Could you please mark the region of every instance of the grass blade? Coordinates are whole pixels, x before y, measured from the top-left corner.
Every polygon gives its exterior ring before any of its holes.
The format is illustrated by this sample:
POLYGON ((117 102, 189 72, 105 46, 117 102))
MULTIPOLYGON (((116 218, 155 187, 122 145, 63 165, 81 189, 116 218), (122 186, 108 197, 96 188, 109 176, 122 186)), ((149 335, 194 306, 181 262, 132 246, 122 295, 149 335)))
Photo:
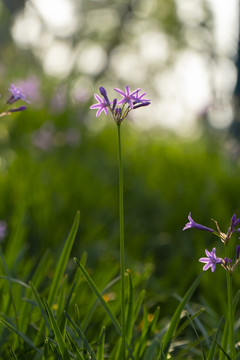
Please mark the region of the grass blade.
POLYGON ((84 344, 88 352, 91 357, 91 359, 96 360, 96 357, 87 339, 82 331, 77 325, 71 318, 67 312, 64 312, 70 324, 74 330, 80 338, 84 344))
POLYGON ((10 278, 10 274, 4 258, 1 246, 0 247, 0 257, 5 271, 7 276, 9 286, 10 296, 14 311, 15 315, 15 320, 17 328, 18 328, 18 317, 15 303, 13 294, 12 285, 10 278))
POLYGON ((126 338, 129 344, 131 340, 134 323, 134 292, 131 274, 131 273, 128 269, 128 277, 129 281, 128 292, 129 293, 128 298, 128 302, 126 320, 126 338))
POLYGON ((121 337, 121 328, 119 323, 115 316, 105 301, 103 297, 94 282, 85 269, 79 261, 75 258, 74 259, 75 262, 79 268, 90 286, 92 290, 96 295, 98 299, 104 308, 110 318, 118 333, 121 337))
POLYGON ((168 349, 170 345, 172 339, 175 333, 180 319, 181 313, 183 309, 186 304, 190 299, 195 290, 198 285, 203 274, 203 271, 197 278, 192 285, 183 298, 183 299, 178 306, 172 318, 168 328, 165 334, 164 335, 162 342, 162 350, 166 352, 167 351, 168 353, 168 349))
POLYGON ((69 353, 59 328, 55 318, 46 300, 44 298, 44 303, 48 314, 53 331, 58 344, 61 355, 64 360, 71 360, 69 353))
POLYGON ((105 335, 105 331, 106 331, 105 327, 103 327, 100 334, 99 341, 99 345, 97 351, 97 360, 104 360, 104 351, 105 335))
MULTIPOLYGON (((99 300, 105 310, 110 318, 117 331, 120 336, 122 336, 121 332, 121 328, 119 323, 115 316, 108 305, 107 304, 104 299, 94 282, 85 269, 82 265, 77 259, 78 258, 74 258, 74 260, 77 265, 81 271, 92 290, 95 294, 99 300)), ((126 345, 126 346, 129 352, 131 358, 134 360, 134 358, 131 350, 127 342, 126 345)))
POLYGON ((75 238, 78 229, 80 217, 80 212, 78 211, 75 217, 75 219, 64 247, 57 265, 56 272, 55 270, 53 281, 51 285, 48 298, 48 303, 51 307, 56 296, 58 289, 60 285, 60 282, 64 273, 70 254, 75 238))
POLYGON ((215 356, 215 351, 217 343, 217 341, 220 330, 223 320, 222 318, 221 320, 216 333, 214 338, 212 342, 212 344, 207 360, 214 360, 215 356))
POLYGON ((49 331, 50 334, 51 331, 47 317, 47 315, 43 306, 42 301, 40 298, 40 297, 32 282, 29 282, 29 284, 30 286, 37 303, 41 312, 42 316, 49 331))
POLYGON ((12 357, 16 360, 18 360, 18 359, 15 353, 12 349, 10 349, 10 353, 12 357))
POLYGON ((0 323, 1 323, 13 332, 17 334, 20 338, 22 338, 26 344, 27 344, 37 352, 41 355, 42 355, 42 351, 38 349, 30 339, 24 334, 16 329, 12 324, 7 321, 3 319, 0 319, 0 323))

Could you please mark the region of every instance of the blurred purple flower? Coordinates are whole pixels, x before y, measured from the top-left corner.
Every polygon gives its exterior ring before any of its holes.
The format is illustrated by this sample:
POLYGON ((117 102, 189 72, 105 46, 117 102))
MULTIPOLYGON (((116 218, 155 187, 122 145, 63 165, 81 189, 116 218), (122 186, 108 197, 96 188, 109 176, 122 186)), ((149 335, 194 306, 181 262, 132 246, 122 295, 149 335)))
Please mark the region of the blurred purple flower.
POLYGON ((34 132, 33 137, 33 144, 40 149, 45 151, 49 151, 53 146, 53 138, 55 130, 55 128, 53 124, 51 123, 45 123, 41 128, 34 132))
POLYGON ((17 112, 26 110, 27 107, 25 106, 20 106, 20 107, 8 110, 10 111, 8 112, 17 112))
POLYGON ((189 221, 182 230, 190 229, 191 228, 195 228, 201 230, 209 231, 210 232, 214 232, 214 230, 212 229, 199 224, 194 221, 191 216, 191 211, 188 216, 189 221))
POLYGON ((67 90, 65 86, 60 86, 55 92, 51 100, 51 107, 53 111, 59 112, 63 111, 66 105, 67 99, 67 90))
POLYGON ((90 105, 90 109, 98 109, 97 113, 96 114, 97 118, 101 113, 103 110, 107 116, 108 114, 108 107, 109 105, 104 97, 102 100, 101 97, 96 94, 94 94, 95 99, 99 102, 98 103, 91 106, 90 105))
POLYGON ((216 257, 215 250, 216 252, 216 248, 213 248, 211 252, 209 252, 206 248, 205 252, 207 256, 207 257, 200 258, 199 260, 201 263, 205 263, 204 267, 203 268, 204 271, 209 270, 207 269, 211 268, 211 271, 214 272, 217 264, 223 263, 223 260, 220 258, 216 257))
POLYGON ((26 97, 30 99, 31 101, 32 102, 36 104, 40 102, 41 98, 40 91, 40 82, 37 76, 33 75, 31 76, 30 76, 26 79, 18 82, 18 86, 23 90, 26 97))
POLYGON ((26 98, 25 94, 23 94, 21 89, 17 87, 16 88, 14 84, 11 84, 11 86, 9 90, 11 94, 11 95, 7 101, 8 104, 12 104, 19 100, 25 101, 25 102, 29 103, 29 102, 26 98))

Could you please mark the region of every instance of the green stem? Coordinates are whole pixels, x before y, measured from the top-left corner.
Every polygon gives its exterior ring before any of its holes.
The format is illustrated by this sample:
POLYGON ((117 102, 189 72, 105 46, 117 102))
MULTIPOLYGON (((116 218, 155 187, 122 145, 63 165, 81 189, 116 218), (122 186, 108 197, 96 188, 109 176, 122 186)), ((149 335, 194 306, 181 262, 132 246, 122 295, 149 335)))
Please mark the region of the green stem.
POLYGON ((120 129, 121 123, 117 123, 118 129, 118 149, 119 171, 119 209, 120 231, 120 263, 121 285, 121 316, 122 338, 122 360, 125 360, 125 351, 126 337, 125 314, 125 283, 124 278, 125 272, 124 249, 124 219, 123 196, 123 171, 122 164, 121 141, 121 133, 120 129))
MULTIPOLYGON (((228 302, 228 318, 229 334, 230 354, 231 360, 235 360, 236 358, 235 350, 234 333, 234 323, 233 304, 232 284, 232 274, 231 272, 227 272, 227 282, 228 302)), ((229 248, 227 243, 226 248, 226 255, 228 259, 229 257, 229 248)))

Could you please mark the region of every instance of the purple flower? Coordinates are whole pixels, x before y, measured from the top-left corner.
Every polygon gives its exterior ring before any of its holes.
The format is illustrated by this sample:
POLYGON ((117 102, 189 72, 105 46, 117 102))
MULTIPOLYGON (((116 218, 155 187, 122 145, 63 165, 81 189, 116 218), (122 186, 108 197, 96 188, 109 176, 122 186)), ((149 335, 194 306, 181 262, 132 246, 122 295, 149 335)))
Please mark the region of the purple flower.
POLYGON ((97 118, 101 113, 103 110, 107 116, 108 114, 108 110, 109 102, 108 104, 105 98, 101 99, 101 97, 96 94, 94 94, 95 99, 99 102, 98 103, 91 106, 90 105, 90 109, 98 109, 97 113, 96 114, 97 118))
POLYGON ((151 104, 150 102, 144 102, 133 106, 133 109, 136 109, 140 107, 147 106, 151 104))
POLYGON ((133 108, 133 104, 136 99, 134 95, 136 95, 137 92, 141 90, 142 89, 138 89, 130 93, 130 88, 127 84, 126 88, 125 86, 126 92, 123 91, 117 88, 114 88, 114 90, 120 94, 123 98, 118 102, 119 105, 123 104, 128 103, 129 106, 132 110, 133 108))
POLYGON ((216 264, 219 264, 223 262, 224 261, 220 258, 216 257, 215 250, 216 252, 216 248, 213 248, 211 252, 209 252, 206 248, 205 252, 207 256, 207 257, 200 258, 199 261, 205 264, 203 268, 204 271, 209 270, 207 269, 211 268, 211 271, 214 272, 216 267, 216 264))
POLYGON ((21 106, 19 107, 14 109, 10 109, 9 112, 17 112, 26 110, 27 107, 25 106, 21 106))
POLYGON ((131 93, 129 85, 125 87, 126 91, 125 92, 117 88, 113 89, 116 91, 122 96, 122 100, 117 101, 116 97, 113 101, 109 101, 105 88, 101 86, 99 90, 103 98, 94 93, 94 95, 98 103, 91 106, 90 109, 98 109, 96 116, 100 115, 103 110, 107 116, 108 115, 109 110, 115 122, 119 125, 127 116, 131 110, 139 107, 146 106, 150 104, 150 100, 143 98, 147 93, 138 94, 141 89, 137 89, 131 93), (117 106, 121 104, 123 106, 117 106))
POLYGON ((234 214, 231 219, 230 227, 229 228, 227 234, 229 236, 231 236, 238 224, 240 220, 239 217, 237 220, 236 218, 236 214, 234 214))
POLYGON ((191 216, 191 212, 190 212, 188 217, 189 221, 182 230, 190 229, 191 228, 195 228, 201 230, 209 231, 210 232, 214 232, 214 230, 210 228, 206 227, 195 222, 194 221, 191 216))
POLYGON ((17 87, 16 88, 14 84, 11 84, 11 86, 9 90, 11 94, 11 95, 7 101, 8 104, 12 104, 19 100, 22 100, 28 103, 30 102, 27 100, 25 95, 23 94, 21 89, 17 87))
POLYGON ((99 89, 101 94, 104 98, 105 99, 107 104, 110 105, 110 102, 108 98, 107 93, 104 87, 100 87, 99 89))
POLYGON ((142 89, 138 89, 135 95, 134 96, 135 99, 134 104, 135 102, 138 103, 147 103, 147 105, 149 105, 151 100, 149 99, 144 99, 144 97, 146 94, 146 92, 145 92, 140 95, 139 92, 142 89))

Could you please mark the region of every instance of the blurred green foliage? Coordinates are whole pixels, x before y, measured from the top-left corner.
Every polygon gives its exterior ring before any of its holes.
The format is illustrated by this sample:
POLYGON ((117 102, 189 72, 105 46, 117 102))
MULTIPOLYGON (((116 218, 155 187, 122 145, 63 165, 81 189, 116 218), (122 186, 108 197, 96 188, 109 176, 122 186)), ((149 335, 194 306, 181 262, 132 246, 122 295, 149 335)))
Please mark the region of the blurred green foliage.
MULTIPOLYGON (((194 230, 181 232, 190 211, 194 220, 207 226, 214 227, 211 218, 217 220, 222 230, 226 232, 233 212, 239 213, 238 192, 239 165, 228 154, 223 152, 220 141, 207 136, 191 141, 186 141, 171 137, 160 130, 140 132, 126 120, 122 127, 123 135, 123 143, 126 251, 126 266, 137 271, 147 266, 153 269, 154 274, 147 286, 147 297, 152 305, 167 302, 174 292, 182 294, 197 274, 203 270, 198 258, 204 255, 205 248, 211 249, 216 245, 218 255, 223 256, 223 247, 218 239, 211 234, 194 230)), ((98 131, 82 121, 78 114, 70 111, 61 115, 52 115, 50 119, 54 124, 53 140, 64 136, 71 120, 79 134, 78 143, 54 142, 48 150, 41 150, 32 143, 40 124, 45 120, 46 113, 39 111, 34 112, 29 109, 16 118, 5 118, 4 123, 11 127, 8 141, 1 145, 1 161, 2 167, 0 176, 1 190, 0 217, 9 223, 8 236, 3 244, 6 248, 15 229, 21 222, 26 234, 23 243, 28 255, 37 259, 49 248, 54 257, 58 256, 59 244, 67 233, 75 212, 79 209, 81 213, 80 229, 73 251, 73 256, 81 256, 84 250, 88 252, 89 266, 93 267, 116 263, 119 259, 118 184, 117 145, 116 125, 110 119, 107 126, 98 131)), ((198 296, 214 304, 219 297, 220 292, 224 298, 224 288, 225 278, 220 268, 216 273, 204 277, 198 296), (213 282, 218 288, 218 292, 211 292, 213 282)), ((102 119, 88 118, 90 123, 99 123, 102 119)))
MULTIPOLYGON (((100 73, 89 75, 89 82, 84 100, 73 105, 70 92, 77 76, 85 75, 74 68, 69 77, 59 80, 48 77, 43 72, 39 58, 26 49, 17 47, 12 41, 10 28, 15 18, 15 13, 11 13, 0 4, 1 23, 0 28, 1 54, 0 73, 2 80, 0 92, 5 97, 9 83, 35 74, 40 77, 41 99, 32 103, 22 115, 3 118, 0 123, 0 218, 8 222, 8 234, 3 244, 4 252, 8 253, 16 232, 21 232, 21 246, 18 250, 18 278, 29 281, 32 263, 37 262, 49 248, 53 264, 58 257, 69 228, 78 209, 81 214, 80 227, 71 256, 80 257, 85 250, 88 254, 88 265, 98 278, 96 282, 100 282, 103 274, 117 273, 116 265, 119 261, 117 134, 115 125, 110 119, 98 118, 88 109, 91 103, 89 91, 97 92, 97 83, 104 81, 118 87, 125 79, 117 76, 107 61, 100 73), (62 86, 67 86, 63 107, 59 109, 52 106, 53 93, 62 86), (25 267, 25 257, 31 260, 31 266, 25 267)), ((175 292, 182 295, 202 269, 198 259, 203 256, 205 248, 217 247, 217 254, 223 257, 223 246, 211 234, 192 230, 181 232, 190 211, 194 220, 207 226, 214 227, 211 218, 217 220, 222 230, 226 231, 233 213, 239 214, 239 189, 240 161, 230 151, 231 139, 218 132, 207 133, 195 138, 182 139, 159 128, 141 131, 126 120, 122 127, 123 146, 126 247, 126 266, 138 273, 148 274, 141 285, 146 291, 146 302, 150 309, 160 305, 162 317, 169 316, 178 302, 173 296, 175 292)), ((73 47, 81 40, 90 39, 102 42, 108 57, 115 47, 124 42, 128 49, 136 50, 131 42, 131 25, 141 20, 145 24, 152 23, 169 38, 171 57, 166 62, 174 62, 175 50, 186 47, 185 27, 178 17, 174 1, 152 1, 147 18, 142 18, 146 1, 123 1, 112 5, 119 19, 118 26, 112 31, 100 33, 98 28, 81 27, 78 34, 67 39, 73 47)), ((224 313, 226 301, 225 276, 221 268, 213 274, 209 272, 203 278, 194 299, 212 309, 211 319, 215 325, 216 314, 224 313)), ((206 6, 202 24, 193 24, 198 34, 202 36, 206 52, 212 56, 212 41, 208 28, 211 17, 206 6)), ((150 87, 157 73, 161 73, 165 64, 146 66, 143 84, 149 86, 154 95, 157 91, 157 85, 150 87)), ((85 12, 96 10, 96 2, 89 2, 94 9, 88 8, 83 1, 85 12)), ((107 6, 107 2, 99 2, 99 10, 107 6)), ((239 286, 239 279, 234 276, 235 286, 239 286)), ((192 31, 191 25, 186 29, 192 31)))

